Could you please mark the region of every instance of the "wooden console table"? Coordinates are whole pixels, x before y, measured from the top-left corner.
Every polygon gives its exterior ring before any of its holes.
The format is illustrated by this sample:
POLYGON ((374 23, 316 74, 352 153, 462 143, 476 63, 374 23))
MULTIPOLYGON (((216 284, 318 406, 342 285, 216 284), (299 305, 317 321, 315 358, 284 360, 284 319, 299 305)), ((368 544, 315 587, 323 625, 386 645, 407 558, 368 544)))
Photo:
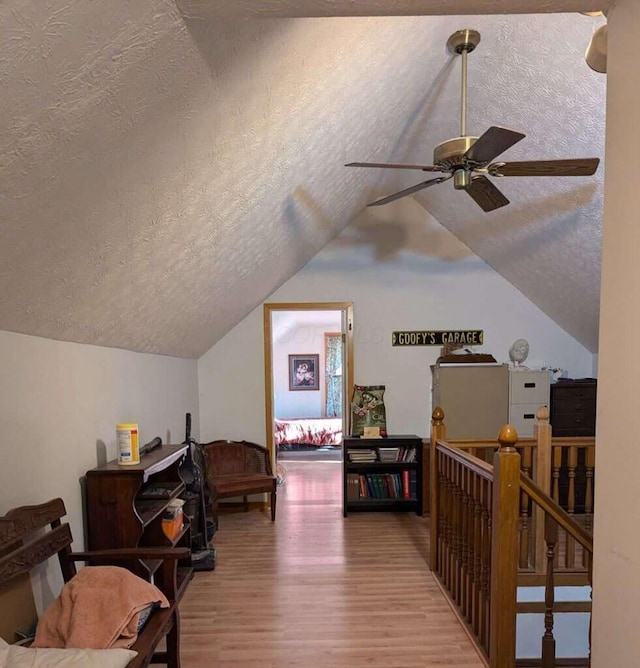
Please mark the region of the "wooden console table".
MULTIPOLYGON (((134 547, 191 547, 189 520, 185 513, 183 528, 173 540, 169 540, 162 530, 162 517, 169 502, 184 493, 185 485, 179 474, 179 467, 187 452, 187 445, 163 445, 140 458, 141 462, 135 465, 119 465, 116 460, 86 472, 86 494, 89 550, 134 547)), ((193 573, 190 559, 186 559, 178 563, 178 588, 181 595, 193 573)), ((149 580, 160 564, 157 560, 139 561, 137 571, 140 576, 149 580)))

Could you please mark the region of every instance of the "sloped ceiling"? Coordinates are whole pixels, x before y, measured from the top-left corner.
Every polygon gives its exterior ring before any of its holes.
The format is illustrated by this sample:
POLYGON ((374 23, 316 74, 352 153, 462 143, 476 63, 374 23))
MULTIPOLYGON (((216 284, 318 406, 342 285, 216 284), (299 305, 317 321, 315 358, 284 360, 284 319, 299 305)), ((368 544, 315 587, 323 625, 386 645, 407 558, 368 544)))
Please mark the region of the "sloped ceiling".
MULTIPOLYGON (((52 338, 185 357, 199 357, 335 237, 372 198, 423 179, 399 172, 343 168, 349 160, 431 161, 433 146, 459 133, 459 62, 444 49, 448 35, 462 27, 480 29, 483 42, 469 58, 469 133, 480 134, 493 123, 520 130, 528 134, 503 159, 604 156, 604 77, 589 70, 582 56, 598 21, 578 14, 500 15, 510 3, 486 0, 377 2, 327 1, 218 2, 201 0, 89 3, 79 0, 4 0, 0 14, 0 329, 52 338), (488 16, 365 16, 369 14, 446 13, 492 13, 488 16), (288 18, 336 14, 341 18, 288 18)), ((594 178, 504 178, 499 185, 513 204, 487 215, 448 183, 422 192, 416 200, 587 348, 597 350, 603 164, 594 178)), ((594 9, 606 3, 517 0, 518 11, 594 9)))

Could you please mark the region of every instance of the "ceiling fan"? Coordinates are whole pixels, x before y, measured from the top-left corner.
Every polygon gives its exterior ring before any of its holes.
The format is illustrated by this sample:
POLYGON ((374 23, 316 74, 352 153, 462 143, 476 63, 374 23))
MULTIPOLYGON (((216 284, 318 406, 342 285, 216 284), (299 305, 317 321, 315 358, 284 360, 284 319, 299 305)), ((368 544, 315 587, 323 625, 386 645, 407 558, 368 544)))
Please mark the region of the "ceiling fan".
POLYGON ((462 57, 461 124, 460 136, 444 141, 434 148, 433 165, 359 162, 347 163, 347 167, 365 167, 420 170, 427 172, 439 172, 444 174, 372 202, 367 206, 376 206, 385 204, 453 178, 454 189, 465 190, 484 211, 488 212, 509 204, 509 200, 487 176, 497 177, 510 176, 589 176, 595 173, 599 163, 599 158, 580 158, 507 162, 492 162, 498 156, 525 137, 523 133, 496 126, 491 127, 479 137, 466 135, 467 77, 467 55, 473 51, 480 42, 480 33, 474 30, 466 29, 457 31, 448 38, 447 48, 462 57))

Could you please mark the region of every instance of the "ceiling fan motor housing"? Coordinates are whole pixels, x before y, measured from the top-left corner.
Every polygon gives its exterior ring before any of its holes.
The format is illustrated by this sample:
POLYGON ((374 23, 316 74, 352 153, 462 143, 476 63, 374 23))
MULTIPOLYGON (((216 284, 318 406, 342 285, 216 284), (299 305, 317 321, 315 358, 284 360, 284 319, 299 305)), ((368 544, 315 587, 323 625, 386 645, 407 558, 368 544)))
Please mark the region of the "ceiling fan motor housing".
POLYGON ((464 157, 465 153, 474 145, 478 138, 469 136, 450 139, 436 146, 434 150, 434 157, 433 162, 447 171, 453 172, 454 179, 453 181, 455 189, 465 189, 471 184, 471 171, 474 165, 469 163, 464 157))

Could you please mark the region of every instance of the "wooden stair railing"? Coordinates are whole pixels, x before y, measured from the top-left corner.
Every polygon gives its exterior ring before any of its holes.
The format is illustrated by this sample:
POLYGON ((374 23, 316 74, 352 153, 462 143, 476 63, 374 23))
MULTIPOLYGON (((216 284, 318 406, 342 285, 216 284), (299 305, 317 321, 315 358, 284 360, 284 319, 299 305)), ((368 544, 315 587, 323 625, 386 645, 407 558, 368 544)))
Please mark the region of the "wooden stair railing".
POLYGON ((545 632, 542 639, 542 668, 556 668, 555 645, 555 640, 553 632, 554 620, 553 621, 556 560, 556 548, 558 544, 558 527, 562 528, 567 537, 581 545, 586 556, 586 562, 589 587, 592 583, 593 536, 553 499, 546 494, 539 486, 522 472, 519 485, 536 506, 536 510, 544 515, 544 538, 546 546, 545 613, 545 632))
MULTIPOLYGON (((593 528, 595 453, 595 437, 553 437, 549 419, 549 409, 543 406, 538 410, 534 438, 519 439, 515 447, 521 458, 521 470, 537 483, 539 487, 579 520, 591 534, 593 528)), ((524 491, 520 499, 519 548, 520 585, 544 585, 544 576, 546 572, 546 555, 543 514, 534 508, 524 491)), ((587 558, 584 549, 561 530, 555 565, 561 583, 567 585, 587 584, 587 558)), ((438 406, 433 412, 431 441, 425 443, 425 454, 431 451, 430 443, 437 439, 490 463, 497 448, 497 441, 489 439, 446 439, 445 413, 438 406)), ((431 512, 430 469, 433 465, 432 456, 423 456, 425 468, 423 479, 424 486, 425 512, 431 512)))
MULTIPOLYGON (((595 467, 595 437, 553 437, 548 408, 542 407, 537 411, 535 463, 534 474, 528 476, 547 497, 551 497, 554 502, 582 525, 587 535, 592 535, 594 502, 593 486, 595 467), (566 494, 561 494, 561 480, 566 477, 566 494)), ((559 534, 554 565, 558 583, 576 585, 589 583, 588 574, 589 557, 586 548, 561 526, 559 534)), ((544 584, 544 576, 547 571, 548 560, 546 555, 544 511, 535 503, 536 508, 531 510, 534 520, 535 532, 533 558, 527 573, 523 567, 520 579, 522 584, 544 584)), ((529 498, 527 492, 523 489, 523 498, 529 498)))
POLYGON ((542 523, 545 566, 545 633, 543 641, 544 668, 555 668, 555 640, 553 636, 554 595, 559 525, 572 541, 584 547, 590 574, 592 543, 591 535, 521 470, 521 457, 517 450, 517 434, 510 424, 501 429, 491 465, 445 441, 444 413, 438 407, 433 412, 430 457, 431 487, 431 567, 486 657, 491 668, 513 668, 515 664, 515 647, 518 571, 526 556, 522 546, 523 515, 542 523))
POLYGON ((454 603, 492 668, 513 668, 515 659, 516 609, 518 547, 518 526, 520 506, 520 457, 514 447, 518 435, 509 424, 501 430, 498 440, 500 446, 493 456, 493 466, 439 439, 443 415, 441 409, 435 409, 433 418, 431 461, 431 568, 454 603))

